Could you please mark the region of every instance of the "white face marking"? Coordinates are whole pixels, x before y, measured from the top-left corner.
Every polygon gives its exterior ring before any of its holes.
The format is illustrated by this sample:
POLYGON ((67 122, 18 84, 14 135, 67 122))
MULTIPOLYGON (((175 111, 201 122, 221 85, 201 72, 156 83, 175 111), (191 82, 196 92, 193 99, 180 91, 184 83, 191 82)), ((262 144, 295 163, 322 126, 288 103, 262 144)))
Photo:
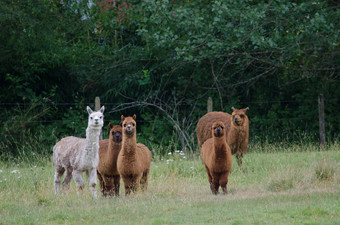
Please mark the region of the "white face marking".
POLYGON ((96 111, 88 110, 89 114, 88 121, 88 126, 91 127, 102 127, 104 123, 104 117, 103 113, 104 109, 103 107, 98 111, 96 111))

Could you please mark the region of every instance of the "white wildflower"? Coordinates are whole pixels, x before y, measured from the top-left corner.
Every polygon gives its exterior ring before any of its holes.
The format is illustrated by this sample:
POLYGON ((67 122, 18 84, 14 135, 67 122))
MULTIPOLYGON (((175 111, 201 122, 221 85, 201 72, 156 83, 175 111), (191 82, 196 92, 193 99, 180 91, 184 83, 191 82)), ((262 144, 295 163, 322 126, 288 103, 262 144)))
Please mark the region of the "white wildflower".
POLYGON ((170 164, 168 163, 174 161, 172 159, 168 159, 167 161, 166 159, 167 164, 170 164))
POLYGON ((20 173, 21 172, 17 170, 13 170, 13 171, 10 172, 14 174, 20 173))
POLYGON ((0 169, 0 173, 2 173, 4 171, 0 169))

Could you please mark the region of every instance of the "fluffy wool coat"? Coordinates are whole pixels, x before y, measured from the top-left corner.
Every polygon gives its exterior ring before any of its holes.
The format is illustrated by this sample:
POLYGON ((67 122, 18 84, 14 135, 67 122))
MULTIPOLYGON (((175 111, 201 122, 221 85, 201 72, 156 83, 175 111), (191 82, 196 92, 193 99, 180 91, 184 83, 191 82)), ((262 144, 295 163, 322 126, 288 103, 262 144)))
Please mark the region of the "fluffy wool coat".
POLYGON ((132 192, 137 191, 140 187, 144 192, 147 188, 148 182, 148 176, 150 168, 151 160, 151 153, 149 149, 144 145, 136 142, 136 114, 132 117, 125 117, 122 115, 121 117, 122 121, 123 133, 122 148, 118 156, 117 165, 118 171, 121 176, 124 183, 125 190, 125 194, 128 195, 132 192))
POLYGON ((53 161, 55 169, 54 185, 55 189, 55 193, 58 197, 60 193, 60 180, 66 170, 66 174, 62 184, 64 191, 68 191, 72 177, 77 185, 77 193, 80 194, 84 188, 84 182, 82 174, 84 171, 87 176, 89 184, 89 188, 94 198, 97 198, 96 187, 97 180, 96 179, 96 171, 99 161, 98 148, 99 150, 99 137, 103 123, 103 118, 104 106, 99 110, 101 111, 94 112, 87 106, 87 110, 89 114, 88 121, 88 126, 86 130, 86 139, 72 136, 66 137, 57 142, 53 149, 53 161))
POLYGON ((196 127, 196 132, 198 143, 200 148, 206 140, 212 137, 211 131, 211 127, 213 123, 217 121, 221 121, 224 123, 226 131, 226 138, 227 142, 231 149, 232 153, 236 155, 237 161, 239 166, 243 165, 242 164, 242 159, 243 155, 247 152, 249 139, 249 121, 246 112, 249 108, 239 109, 232 107, 233 112, 232 115, 222 112, 210 112, 201 117, 196 127))
POLYGON ((118 155, 121 149, 122 143, 122 127, 119 125, 113 125, 109 122, 110 132, 109 139, 101 140, 99 143, 99 164, 97 168, 97 175, 103 196, 110 196, 114 195, 119 196, 120 180, 120 176, 118 172, 117 165, 117 161, 118 155))
POLYGON ((201 148, 201 157, 207 173, 210 186, 211 190, 213 194, 218 194, 218 190, 221 185, 223 193, 226 194, 227 190, 228 177, 232 166, 232 156, 230 148, 226 141, 226 137, 224 123, 221 121, 213 123, 211 130, 213 137, 204 142, 201 148))

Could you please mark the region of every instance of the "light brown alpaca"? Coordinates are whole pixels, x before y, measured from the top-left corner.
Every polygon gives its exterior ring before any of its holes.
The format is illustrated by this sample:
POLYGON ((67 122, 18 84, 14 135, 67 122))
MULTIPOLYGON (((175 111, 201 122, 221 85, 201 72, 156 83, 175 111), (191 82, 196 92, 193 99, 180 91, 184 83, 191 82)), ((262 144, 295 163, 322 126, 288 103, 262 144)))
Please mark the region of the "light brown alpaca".
POLYGON ((249 108, 248 107, 243 109, 236 109, 232 107, 233 112, 231 118, 231 125, 227 135, 227 142, 229 145, 231 149, 232 154, 236 154, 237 161, 239 166, 242 166, 242 162, 243 154, 247 153, 249 138, 249 121, 246 112, 249 108))
POLYGON ((151 160, 151 153, 149 149, 144 145, 136 142, 136 115, 133 115, 133 117, 125 117, 122 115, 121 117, 122 121, 123 135, 122 148, 118 156, 117 165, 118 171, 121 176, 124 183, 125 190, 125 194, 128 195, 132 192, 130 191, 136 192, 140 186, 143 192, 147 189, 148 181, 147 181, 150 168, 151 160))
POLYGON ((114 195, 119 196, 120 178, 117 168, 117 161, 118 155, 121 149, 122 143, 122 127, 119 125, 114 125, 109 122, 110 132, 109 139, 101 140, 99 143, 99 164, 97 168, 97 175, 103 196, 110 196, 114 195))
POLYGON ((232 154, 236 154, 237 161, 239 166, 243 165, 242 164, 242 160, 243 154, 247 152, 249 139, 249 121, 246 112, 249 108, 240 109, 236 109, 232 107, 233 112, 232 115, 222 112, 210 112, 201 117, 196 127, 196 132, 198 143, 200 148, 206 140, 212 137, 211 131, 211 127, 213 123, 217 121, 221 121, 224 123, 226 131, 226 138, 227 142, 231 149, 232 154))
POLYGON ((224 123, 221 121, 213 123, 211 130, 213 137, 205 141, 201 148, 201 157, 207 173, 210 186, 211 190, 213 194, 218 194, 219 185, 221 186, 223 193, 226 194, 227 190, 228 177, 231 169, 232 163, 232 156, 230 148, 226 141, 226 137, 224 123))

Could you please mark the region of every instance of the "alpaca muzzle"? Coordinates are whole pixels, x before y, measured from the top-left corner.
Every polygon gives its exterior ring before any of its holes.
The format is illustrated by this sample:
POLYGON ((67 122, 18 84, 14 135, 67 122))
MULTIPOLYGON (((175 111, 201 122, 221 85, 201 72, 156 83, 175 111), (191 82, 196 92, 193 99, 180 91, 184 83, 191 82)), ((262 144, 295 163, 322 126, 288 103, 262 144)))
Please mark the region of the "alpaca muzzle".
POLYGON ((236 125, 240 125, 240 121, 238 117, 236 117, 235 116, 234 121, 236 125))
POLYGON ((116 142, 120 142, 121 141, 121 137, 119 133, 118 132, 115 136, 115 140, 116 142))

